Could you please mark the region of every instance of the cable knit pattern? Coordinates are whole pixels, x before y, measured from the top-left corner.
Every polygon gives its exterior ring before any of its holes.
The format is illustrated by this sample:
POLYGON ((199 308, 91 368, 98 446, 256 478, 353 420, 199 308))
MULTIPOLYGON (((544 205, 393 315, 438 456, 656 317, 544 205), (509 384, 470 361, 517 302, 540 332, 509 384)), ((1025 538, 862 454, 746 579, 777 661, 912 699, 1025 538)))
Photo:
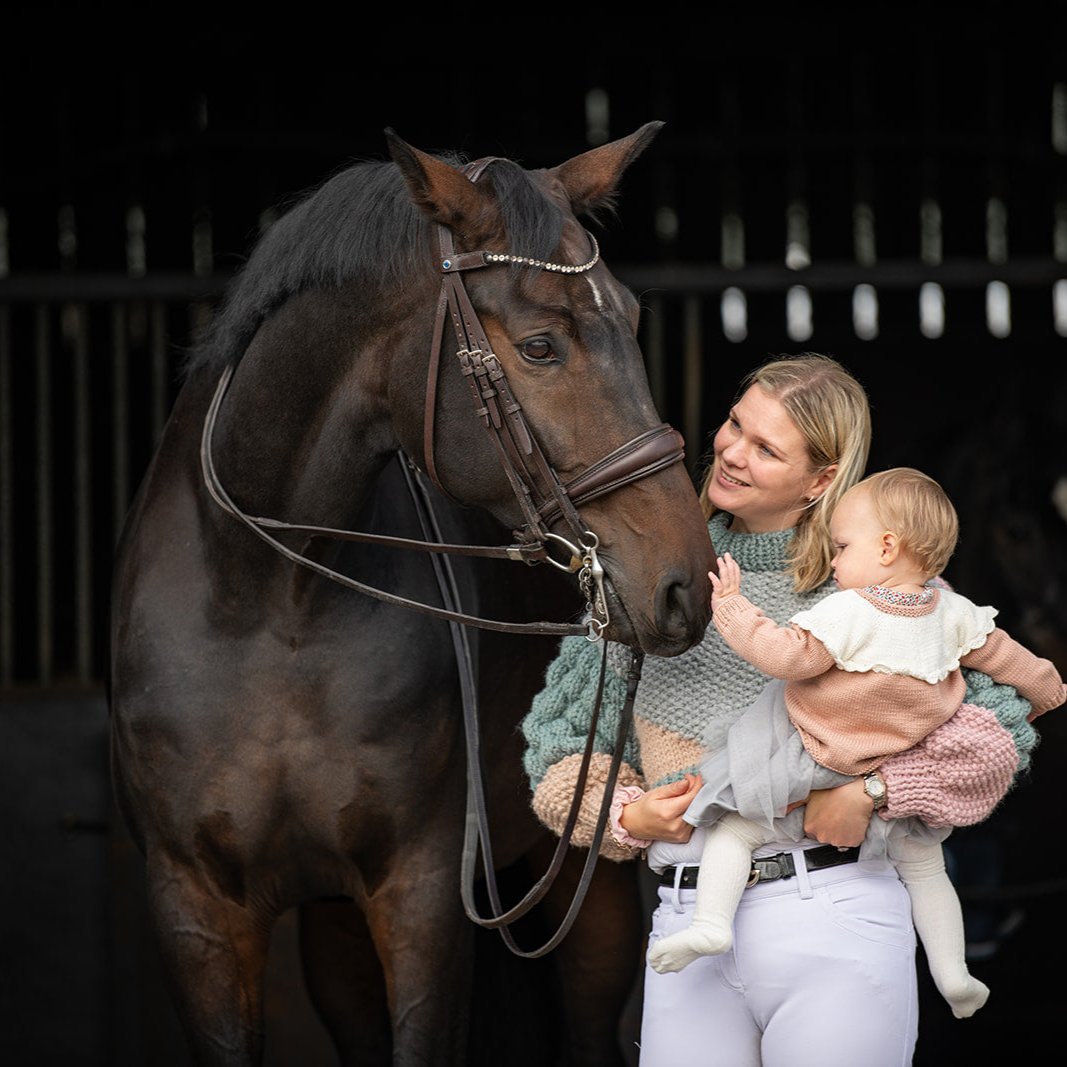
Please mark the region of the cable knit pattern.
POLYGON ((882 772, 888 796, 894 803, 879 811, 883 818, 898 818, 938 811, 939 819, 927 818, 928 824, 936 827, 973 825, 989 817, 1009 788, 1019 760, 1011 736, 998 723, 995 716, 984 708, 963 704, 949 723, 884 765, 882 772))
MULTIPOLYGON (((602 651, 600 643, 593 644, 581 635, 562 639, 559 653, 547 669, 544 689, 535 697, 531 711, 521 725, 528 741, 524 757, 524 767, 532 785, 537 788, 549 768, 573 754, 584 750, 595 701, 602 651)), ((618 716, 625 702, 626 686, 623 678, 609 668, 605 673, 605 685, 594 751, 603 753, 612 751, 618 726, 618 716)), ((623 760, 632 767, 638 767, 636 741, 630 737, 623 760)))
MULTIPOLYGON (((630 739, 623 757, 634 784, 657 785, 680 778, 697 767, 697 751, 720 747, 730 726, 761 691, 768 678, 729 649, 714 626, 709 627, 702 642, 679 657, 646 657, 636 698, 637 740, 630 739), (687 762, 677 763, 679 752, 687 762)), ((558 812, 558 801, 548 802, 537 794, 567 791, 566 776, 571 774, 566 809, 579 762, 570 758, 584 750, 599 672, 601 648, 582 637, 563 638, 558 656, 548 668, 544 689, 537 696, 522 726, 527 745, 523 763, 535 792, 535 811, 558 812)), ((725 529, 730 516, 718 513, 708 525, 716 553, 730 552, 743 571, 745 590, 780 625, 797 612, 812 606, 835 589, 830 581, 810 593, 798 595, 783 568, 791 531, 745 535, 725 529)), ((1037 735, 1025 720, 1031 707, 1011 690, 973 672, 967 672, 968 683, 983 679, 980 699, 968 689, 965 700, 992 710, 1019 747, 1018 767, 1023 768, 1037 735)), ((628 650, 610 645, 603 708, 595 746, 599 753, 610 753, 618 714, 625 697, 624 675, 628 650)), ((897 781, 898 796, 890 789, 888 812, 915 808, 918 803, 908 793, 913 778, 906 774, 897 781)), ((602 852, 618 860, 620 848, 613 840, 602 852)), ((944 816, 943 810, 919 811, 932 822, 944 816)), ((594 820, 599 802, 582 807, 582 820, 590 810, 594 820)), ((938 774, 937 764, 930 764, 930 774, 938 774)), ((937 729, 949 730, 954 719, 937 729)), ((882 766, 885 772, 899 755, 882 766)))

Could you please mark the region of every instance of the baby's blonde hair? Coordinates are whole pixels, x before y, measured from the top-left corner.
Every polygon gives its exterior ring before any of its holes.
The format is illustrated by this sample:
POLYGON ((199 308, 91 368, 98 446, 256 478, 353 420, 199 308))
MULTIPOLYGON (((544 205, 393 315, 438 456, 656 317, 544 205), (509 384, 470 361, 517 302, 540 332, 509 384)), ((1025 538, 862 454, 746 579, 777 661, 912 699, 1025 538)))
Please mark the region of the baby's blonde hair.
POLYGON ((941 485, 928 475, 913 468, 902 467, 889 469, 872 475, 855 485, 849 492, 866 492, 881 524, 898 536, 901 551, 907 554, 918 566, 926 579, 942 573, 955 550, 959 537, 959 522, 956 510, 941 485))
MULTIPOLYGON (((830 575, 832 554, 828 518, 843 495, 862 477, 867 461, 871 436, 871 422, 867 394, 857 380, 836 360, 817 353, 805 353, 795 357, 779 357, 755 369, 740 383, 737 400, 754 384, 781 403, 805 441, 812 469, 818 473, 836 464, 836 470, 825 492, 802 511, 789 547, 788 562, 797 592, 806 592, 822 584, 830 575)), ((707 487, 713 471, 709 468, 701 489, 701 502, 708 519, 716 512, 707 499, 707 487)))

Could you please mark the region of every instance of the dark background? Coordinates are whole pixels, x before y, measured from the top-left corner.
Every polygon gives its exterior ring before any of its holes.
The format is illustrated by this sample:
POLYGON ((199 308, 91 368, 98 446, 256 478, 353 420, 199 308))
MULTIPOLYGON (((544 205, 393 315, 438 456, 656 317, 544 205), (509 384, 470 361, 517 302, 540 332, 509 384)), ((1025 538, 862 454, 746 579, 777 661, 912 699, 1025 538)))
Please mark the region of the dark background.
MULTIPOLYGON (((841 359, 870 391, 876 424, 871 467, 918 465, 943 481, 961 511, 962 541, 948 576, 972 598, 997 605, 1003 626, 1067 671, 1066 530, 1057 502, 1067 436, 1067 42, 1063 4, 988 4, 865 6, 820 4, 808 10, 707 8, 699 15, 651 11, 626 22, 591 13, 514 9, 515 29, 497 32, 470 12, 398 13, 376 28, 321 11, 252 12, 191 6, 152 16, 71 16, 58 7, 13 17, 0 70, 0 674, 0 798, 9 823, 0 929, 0 1049, 12 1063, 183 1064, 183 1051, 145 933, 137 857, 111 810, 106 754, 107 592, 114 539, 175 393, 181 355, 260 230, 294 196, 358 158, 384 158, 386 125, 423 150, 511 156, 529 167, 549 166, 657 118, 667 125, 624 180, 618 218, 596 231, 607 263, 642 297, 642 341, 660 412, 685 434, 693 474, 742 374, 771 354, 815 349, 841 359), (933 282, 944 296, 944 330, 930 337, 921 330, 919 292, 933 282), (852 305, 859 284, 877 295, 878 335, 858 335, 852 305), (743 337, 723 326, 724 292, 743 292, 748 315, 743 337), (789 332, 789 291, 806 289, 813 330, 789 332), (1006 286, 1011 326, 986 311, 990 282, 1006 286), (730 237, 733 216, 744 226, 743 257, 730 237)), ((917 1063, 985 1063, 1044 1051, 1054 1040, 1061 985, 1044 961, 1064 947, 1065 859, 1047 825, 1059 815, 1066 730, 1057 711, 1044 720, 1035 766, 988 824, 949 841, 973 943, 1001 922, 1016 928, 972 967, 994 990, 978 1017, 958 1023, 926 988, 917 1063)), ((282 921, 272 961, 270 1063, 332 1063, 301 998, 289 923, 282 921)))

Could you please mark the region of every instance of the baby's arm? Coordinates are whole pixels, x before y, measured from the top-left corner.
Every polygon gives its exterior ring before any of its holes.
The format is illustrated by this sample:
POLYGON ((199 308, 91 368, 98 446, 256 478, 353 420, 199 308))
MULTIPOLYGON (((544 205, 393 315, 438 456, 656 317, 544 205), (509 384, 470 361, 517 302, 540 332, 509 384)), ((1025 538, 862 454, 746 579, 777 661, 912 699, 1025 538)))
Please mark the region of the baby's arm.
POLYGON ((762 672, 772 677, 789 681, 812 678, 824 673, 835 665, 833 657, 822 643, 807 630, 795 625, 780 626, 739 592, 726 596, 713 595, 712 620, 725 642, 737 653, 762 672))
POLYGON ((1033 706, 1027 720, 1031 722, 1040 715, 1067 702, 1067 687, 1052 661, 1038 657, 1013 639, 1003 630, 997 628, 992 631, 982 646, 961 657, 961 665, 982 671, 997 682, 1011 686, 1033 706))

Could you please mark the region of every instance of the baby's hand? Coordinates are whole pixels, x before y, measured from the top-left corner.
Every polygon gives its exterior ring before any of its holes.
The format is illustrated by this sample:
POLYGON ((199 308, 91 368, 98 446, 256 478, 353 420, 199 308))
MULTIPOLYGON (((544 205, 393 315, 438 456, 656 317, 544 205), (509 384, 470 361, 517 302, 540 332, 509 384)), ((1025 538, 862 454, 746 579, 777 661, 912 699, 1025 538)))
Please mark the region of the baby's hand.
POLYGON ((718 576, 713 572, 708 572, 713 588, 711 603, 713 612, 719 603, 740 593, 741 585, 741 574, 740 567, 728 552, 717 559, 718 569, 718 576))

